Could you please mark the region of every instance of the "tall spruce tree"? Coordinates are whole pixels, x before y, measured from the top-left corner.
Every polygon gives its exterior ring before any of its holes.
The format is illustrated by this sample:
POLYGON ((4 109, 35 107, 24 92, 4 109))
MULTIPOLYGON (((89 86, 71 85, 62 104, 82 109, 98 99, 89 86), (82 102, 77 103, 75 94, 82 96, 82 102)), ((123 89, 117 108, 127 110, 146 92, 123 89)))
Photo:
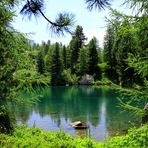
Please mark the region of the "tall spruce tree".
POLYGON ((139 47, 138 46, 138 42, 137 29, 133 27, 130 23, 125 20, 122 24, 118 29, 117 36, 115 41, 114 48, 115 56, 117 63, 116 67, 118 75, 119 75, 119 82, 121 86, 132 86, 135 78, 136 78, 135 72, 133 68, 128 68, 127 59, 129 54, 135 54, 136 56, 139 47))
POLYGON ((77 72, 79 75, 83 75, 87 73, 88 67, 88 52, 87 48, 81 48, 79 52, 79 55, 77 67, 77 72))
POLYGON ((76 28, 76 29, 72 37, 72 39, 70 43, 71 55, 71 70, 73 74, 76 70, 76 64, 78 59, 80 48, 82 48, 83 45, 85 40, 86 40, 86 38, 83 32, 83 28, 82 27, 78 25, 76 28))
POLYGON ((51 84, 54 85, 58 85, 60 80, 62 70, 62 66, 60 57, 60 53, 59 49, 60 51, 59 43, 55 43, 54 51, 53 51, 51 63, 51 84))
POLYGON ((66 49, 66 68, 69 69, 71 68, 71 51, 69 45, 66 49))
POLYGON ((43 51, 41 51, 38 53, 37 60, 37 69, 38 73, 43 74, 44 74, 45 70, 45 63, 44 58, 43 51))
POLYGON ((95 38, 91 39, 88 45, 88 51, 89 49, 88 54, 88 59, 89 57, 88 64, 88 74, 94 75, 92 74, 94 74, 96 79, 101 79, 101 71, 99 67, 98 68, 98 63, 99 59, 98 59, 97 44, 97 39, 94 37, 95 38))
POLYGON ((108 63, 107 64, 105 71, 105 73, 106 77, 113 81, 113 82, 117 83, 118 76, 116 70, 116 65, 117 63, 115 57, 115 53, 112 51, 114 51, 113 48, 115 39, 115 35, 116 33, 113 25, 109 24, 108 24, 106 32, 104 39, 104 49, 103 54, 104 58, 104 62, 108 63))
POLYGON ((67 51, 65 45, 64 45, 62 50, 62 54, 63 64, 64 69, 67 69, 67 51))

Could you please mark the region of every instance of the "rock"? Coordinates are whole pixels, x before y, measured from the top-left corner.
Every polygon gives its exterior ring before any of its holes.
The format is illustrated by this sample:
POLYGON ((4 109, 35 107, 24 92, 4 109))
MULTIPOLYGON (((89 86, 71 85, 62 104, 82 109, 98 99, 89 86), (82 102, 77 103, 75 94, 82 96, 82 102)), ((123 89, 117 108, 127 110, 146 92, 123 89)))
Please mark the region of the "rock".
POLYGON ((147 103, 144 108, 145 112, 145 114, 142 118, 142 124, 148 123, 148 103, 147 103))
POLYGON ((81 79, 79 80, 79 84, 82 85, 91 85, 94 81, 94 76, 88 74, 84 74, 86 75, 83 75, 81 79))
POLYGON ((74 122, 70 124, 73 128, 78 129, 87 129, 88 127, 89 126, 84 124, 80 121, 75 121, 77 122, 74 122))
POLYGON ((70 124, 72 127, 77 126, 81 126, 82 124, 82 122, 81 121, 77 121, 75 122, 74 122, 70 124))

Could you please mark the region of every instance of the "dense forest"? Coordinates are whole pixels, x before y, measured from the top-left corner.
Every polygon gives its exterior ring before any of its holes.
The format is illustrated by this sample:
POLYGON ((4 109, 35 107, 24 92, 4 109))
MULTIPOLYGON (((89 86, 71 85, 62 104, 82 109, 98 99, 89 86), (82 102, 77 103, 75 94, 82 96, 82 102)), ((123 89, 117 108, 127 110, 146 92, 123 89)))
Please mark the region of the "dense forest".
MULTIPOLYGON (((50 40, 41 44, 35 43, 31 44, 29 39, 23 34, 15 30, 11 24, 15 15, 13 10, 20 2, 13 0, 4 0, 0 2, 0 101, 8 100, 14 102, 20 101, 15 99, 20 90, 30 91, 38 87, 52 86, 79 85, 82 77, 88 75, 94 79, 88 84, 93 85, 107 85, 119 88, 130 96, 130 99, 120 98, 121 106, 127 110, 130 110, 141 116, 143 125, 148 122, 148 93, 147 89, 148 85, 148 16, 148 0, 129 0, 127 1, 131 9, 136 12, 135 15, 129 15, 121 13, 117 10, 110 9, 110 17, 106 18, 107 26, 106 32, 104 38, 104 45, 103 49, 99 47, 99 44, 96 37, 93 37, 89 42, 83 30, 83 26, 77 25, 73 32, 70 31, 73 23, 73 16, 67 13, 63 14, 60 14, 59 18, 54 22, 50 21, 45 15, 42 10, 44 4, 42 0, 27 0, 21 11, 21 14, 26 15, 37 15, 39 12, 51 25, 51 30, 56 34, 71 33, 71 40, 69 44, 65 45, 57 42, 53 44, 50 40), (126 88, 125 90, 121 88, 126 88)), ((11 133, 15 128, 6 106, 0 104, 0 133, 11 133)), ((141 129, 133 130, 133 134, 141 136, 141 140, 134 141, 132 138, 132 133, 129 132, 129 136, 131 141, 133 140, 135 145, 140 143, 142 147, 146 147, 147 127, 145 124, 141 129), (145 133, 143 137, 139 134, 145 133)), ((97 7, 100 11, 112 5, 107 0, 101 1, 85 0, 87 6, 90 11, 97 7)), ((116 142, 121 142, 121 146, 128 145, 128 140, 127 136, 122 138, 113 140, 109 143, 113 148, 116 142)), ((97 147, 97 144, 89 141, 85 141, 85 146, 88 144, 93 147, 93 145, 97 147)), ((1 136, 0 145, 5 146, 3 134, 1 136)), ((21 135, 19 132, 24 130, 19 127, 17 133, 21 135)), ((49 137, 40 131, 35 131, 43 134, 43 137, 49 137)), ((70 138, 62 134, 65 140, 70 138)), ((77 145, 79 141, 75 141, 73 145, 77 145)), ((59 135, 54 135, 60 141, 59 135)), ((61 146, 65 144, 67 143, 62 142, 61 146)))

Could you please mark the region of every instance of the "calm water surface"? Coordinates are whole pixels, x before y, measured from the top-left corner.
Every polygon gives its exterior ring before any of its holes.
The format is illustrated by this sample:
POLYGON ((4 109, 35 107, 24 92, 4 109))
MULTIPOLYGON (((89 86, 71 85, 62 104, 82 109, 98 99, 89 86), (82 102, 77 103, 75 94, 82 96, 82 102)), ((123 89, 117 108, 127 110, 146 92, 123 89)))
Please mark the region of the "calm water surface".
POLYGON ((84 137, 89 136, 93 137, 96 141, 103 141, 107 139, 112 136, 119 134, 124 134, 127 130, 131 124, 131 123, 135 121, 132 114, 123 111, 119 106, 119 102, 117 98, 119 95, 115 90, 107 88, 99 88, 91 86, 75 86, 73 87, 54 87, 46 88, 30 94, 26 94, 22 93, 21 95, 27 98, 32 97, 40 96, 40 101, 33 105, 15 105, 9 104, 10 108, 12 108, 17 120, 18 124, 25 124, 30 127, 34 126, 43 128, 45 130, 50 130, 54 131, 59 130, 63 130, 69 133, 74 136, 79 136, 84 137), (89 129, 85 130, 76 130, 69 126, 70 123, 79 120, 89 125, 89 129))

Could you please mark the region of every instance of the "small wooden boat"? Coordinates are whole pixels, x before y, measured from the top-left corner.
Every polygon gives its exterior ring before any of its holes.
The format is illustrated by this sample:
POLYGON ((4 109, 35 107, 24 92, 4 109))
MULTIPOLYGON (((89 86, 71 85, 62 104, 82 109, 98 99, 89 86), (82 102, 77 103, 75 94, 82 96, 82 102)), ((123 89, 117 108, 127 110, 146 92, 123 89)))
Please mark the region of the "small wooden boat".
POLYGON ((85 124, 80 121, 75 121, 77 122, 74 122, 70 124, 73 128, 78 129, 87 129, 88 127, 89 126, 85 124))

